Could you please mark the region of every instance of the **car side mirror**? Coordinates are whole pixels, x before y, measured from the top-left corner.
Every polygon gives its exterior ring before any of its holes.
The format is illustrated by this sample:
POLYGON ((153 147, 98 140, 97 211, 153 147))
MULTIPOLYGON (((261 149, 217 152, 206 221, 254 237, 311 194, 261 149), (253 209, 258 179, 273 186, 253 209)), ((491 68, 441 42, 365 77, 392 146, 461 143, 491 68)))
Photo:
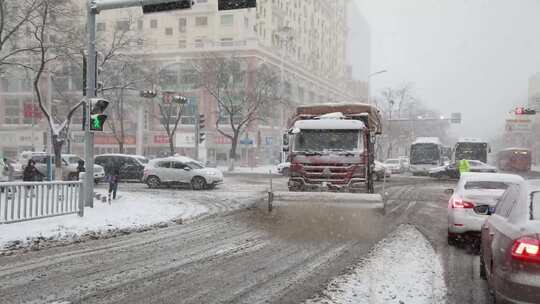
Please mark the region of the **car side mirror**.
POLYGON ((183 169, 186 171, 190 171, 193 170, 189 167, 184 167, 183 169))
POLYGON ((443 192, 446 194, 450 195, 454 194, 454 189, 447 189, 443 192))

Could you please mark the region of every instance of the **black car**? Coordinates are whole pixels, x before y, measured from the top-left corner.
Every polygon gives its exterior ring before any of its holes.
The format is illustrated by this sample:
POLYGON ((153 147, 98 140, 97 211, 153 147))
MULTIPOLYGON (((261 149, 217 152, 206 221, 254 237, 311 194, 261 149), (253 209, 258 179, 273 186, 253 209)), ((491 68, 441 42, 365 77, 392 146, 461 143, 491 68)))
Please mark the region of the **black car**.
POLYGON ((104 167, 106 176, 110 174, 113 166, 118 166, 120 174, 119 177, 121 181, 142 181, 145 165, 141 160, 141 156, 134 155, 120 154, 103 154, 95 157, 94 161, 95 163, 104 167))

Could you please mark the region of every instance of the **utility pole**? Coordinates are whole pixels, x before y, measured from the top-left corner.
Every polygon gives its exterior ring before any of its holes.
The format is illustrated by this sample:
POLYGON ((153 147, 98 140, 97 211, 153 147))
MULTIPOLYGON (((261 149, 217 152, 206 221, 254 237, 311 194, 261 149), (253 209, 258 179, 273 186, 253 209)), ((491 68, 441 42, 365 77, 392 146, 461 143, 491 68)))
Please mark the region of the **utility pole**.
POLYGON ((87 48, 88 52, 87 56, 86 85, 86 101, 84 105, 86 110, 84 139, 85 145, 85 164, 86 178, 84 179, 85 199, 85 206, 93 208, 94 176, 94 139, 93 134, 91 131, 91 111, 92 107, 91 103, 91 99, 96 97, 96 92, 95 88, 96 80, 96 72, 97 68, 96 63, 96 14, 98 13, 96 10, 96 2, 92 0, 88 2, 87 13, 87 27, 88 43, 87 48))

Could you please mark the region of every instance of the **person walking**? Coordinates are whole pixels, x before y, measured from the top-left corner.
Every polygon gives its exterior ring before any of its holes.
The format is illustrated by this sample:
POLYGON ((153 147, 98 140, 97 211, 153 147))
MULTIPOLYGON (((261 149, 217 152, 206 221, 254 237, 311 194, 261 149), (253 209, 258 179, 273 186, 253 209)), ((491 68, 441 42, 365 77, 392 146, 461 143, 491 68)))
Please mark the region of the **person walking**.
MULTIPOLYGON (((31 159, 30 159, 27 164, 23 172, 23 181, 29 182, 42 181, 43 181, 44 175, 40 172, 39 172, 35 166, 35 161, 31 159)), ((27 186, 26 189, 30 191, 30 196, 34 196, 33 188, 35 187, 31 186, 27 186)), ((26 195, 28 196, 28 192, 26 195)))
POLYGON ((14 172, 15 170, 12 163, 6 158, 4 158, 4 164, 7 170, 7 173, 8 181, 14 181, 14 172))
POLYGON ((109 184, 108 197, 108 201, 110 204, 111 200, 111 193, 112 195, 112 199, 116 199, 118 186, 120 171, 119 165, 118 164, 111 161, 108 165, 107 168, 108 168, 107 172, 108 172, 107 181, 109 184))
POLYGON ((459 171, 460 175, 464 173, 470 172, 470 165, 468 160, 467 159, 463 159, 459 161, 459 171))
POLYGON ((80 173, 85 172, 85 168, 84 164, 85 164, 84 160, 80 159, 79 161, 78 159, 78 165, 76 169, 77 171, 77 179, 81 178, 80 177, 80 173))

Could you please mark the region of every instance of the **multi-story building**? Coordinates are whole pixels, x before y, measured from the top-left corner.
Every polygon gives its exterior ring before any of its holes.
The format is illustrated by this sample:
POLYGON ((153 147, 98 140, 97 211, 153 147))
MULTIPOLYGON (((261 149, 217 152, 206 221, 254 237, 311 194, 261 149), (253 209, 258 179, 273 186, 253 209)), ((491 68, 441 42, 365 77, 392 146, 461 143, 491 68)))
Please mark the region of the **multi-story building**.
MULTIPOLYGON (((191 104, 185 110, 175 138, 176 151, 181 154, 194 155, 194 118, 200 113, 205 115, 207 139, 202 143, 200 154, 202 159, 215 160, 227 160, 230 141, 216 131, 214 126, 219 118, 215 101, 204 89, 194 86, 195 77, 192 62, 203 53, 210 53, 217 56, 232 56, 241 57, 248 61, 262 61, 279 71, 281 80, 279 86, 292 104, 346 101, 366 101, 366 81, 353 81, 349 57, 360 55, 349 53, 349 38, 348 19, 359 17, 350 13, 351 0, 326 1, 322 0, 257 0, 257 8, 231 11, 217 11, 217 0, 198 0, 192 9, 143 15, 140 8, 125 9, 101 12, 97 21, 98 36, 110 41, 117 31, 129 32, 135 38, 123 52, 141 60, 140 64, 152 64, 158 66, 163 76, 159 84, 159 90, 179 93, 191 99, 191 104)), ((160 120, 158 105, 142 98, 135 92, 126 98, 126 122, 124 141, 126 152, 154 155, 168 151, 168 141, 160 120)), ((241 136, 243 140, 239 150, 242 160, 254 162, 273 162, 279 159, 281 147, 281 135, 289 112, 286 108, 274 123, 255 123, 241 136)), ((95 153, 118 152, 118 145, 114 135, 110 131, 95 135, 95 153)), ((83 153, 81 128, 73 127, 71 146, 74 153, 83 153)), ((365 43, 366 54, 369 49, 369 37, 365 43)), ((357 73, 365 76, 369 72, 357 73)), ((369 36, 368 30, 361 30, 369 36)))

